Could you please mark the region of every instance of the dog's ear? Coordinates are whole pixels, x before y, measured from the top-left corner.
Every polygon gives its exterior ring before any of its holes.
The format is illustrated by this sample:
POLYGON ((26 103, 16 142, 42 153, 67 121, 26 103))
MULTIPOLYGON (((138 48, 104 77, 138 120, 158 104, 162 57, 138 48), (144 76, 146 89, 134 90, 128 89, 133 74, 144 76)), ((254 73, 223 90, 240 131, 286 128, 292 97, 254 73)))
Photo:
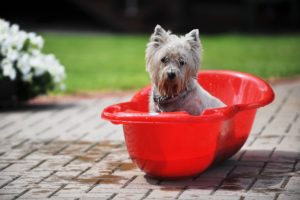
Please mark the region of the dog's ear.
POLYGON ((190 44, 193 47, 198 47, 199 49, 200 45, 199 30, 197 29, 195 29, 191 31, 185 35, 186 39, 190 44))
POLYGON ((194 68, 196 72, 199 68, 199 64, 201 64, 202 60, 202 53, 203 51, 201 43, 199 36, 199 31, 198 29, 194 29, 185 35, 185 39, 188 44, 190 45, 191 49, 191 56, 193 56, 194 64, 195 62, 194 68))
POLYGON ((154 28, 154 33, 152 35, 150 39, 150 43, 155 47, 159 47, 161 44, 165 43, 168 38, 169 34, 169 32, 165 31, 160 25, 156 25, 155 30, 154 28))

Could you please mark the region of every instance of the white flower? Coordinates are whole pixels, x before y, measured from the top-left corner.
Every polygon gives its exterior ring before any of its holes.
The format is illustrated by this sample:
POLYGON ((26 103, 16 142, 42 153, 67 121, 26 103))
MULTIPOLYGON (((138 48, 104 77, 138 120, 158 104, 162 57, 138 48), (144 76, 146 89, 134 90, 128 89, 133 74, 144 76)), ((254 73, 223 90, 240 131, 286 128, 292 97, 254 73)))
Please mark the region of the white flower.
POLYGON ((36 52, 31 56, 30 60, 30 64, 34 70, 34 76, 39 76, 43 75, 46 71, 47 70, 46 67, 45 62, 44 64, 43 59, 44 55, 43 55, 39 52, 38 51, 36 52))
POLYGON ((22 50, 22 49, 27 38, 27 34, 23 31, 21 31, 18 33, 10 34, 6 36, 6 37, 1 43, 1 53, 4 55, 6 55, 9 50, 10 49, 14 49, 19 51, 22 50))
POLYGON ((21 31, 19 32, 14 35, 12 35, 11 39, 11 43, 12 47, 16 48, 18 50, 22 50, 22 49, 27 38, 27 34, 23 31, 21 31))
POLYGON ((0 44, 4 41, 8 34, 9 30, 9 23, 0 18, 0 44))
POLYGON ((65 70, 64 68, 54 56, 55 55, 50 54, 48 55, 46 55, 44 59, 45 65, 47 65, 47 71, 53 76, 55 84, 56 83, 58 83, 62 81, 65 77, 65 70))
POLYGON ((43 48, 44 42, 43 38, 41 36, 37 36, 36 33, 30 32, 28 35, 28 37, 30 41, 30 43, 34 46, 35 46, 39 49, 43 48))
POLYGON ((10 33, 13 34, 17 34, 19 31, 19 25, 15 24, 13 24, 10 29, 10 33))
POLYGON ((41 56, 42 54, 40 50, 38 49, 34 49, 30 52, 32 56, 41 56))
MULTIPOLYGON (((6 38, 7 36, 8 35, 3 33, 2 35, 0 32, 0 43, 1 45, 6 38)), ((1 53, 1 52, 0 51, 0 53, 1 53)))
POLYGON ((7 49, 6 57, 10 60, 13 61, 17 60, 19 56, 19 52, 18 51, 11 48, 7 49))
POLYGON ((1 63, 2 71, 3 71, 3 75, 10 78, 11 80, 15 80, 16 78, 16 71, 13 66, 13 64, 10 60, 6 59, 3 59, 1 63))
POLYGON ((64 68, 55 57, 55 56, 51 54, 47 55, 42 54, 39 52, 35 51, 34 53, 35 54, 31 56, 30 60, 30 64, 33 68, 34 74, 34 76, 40 76, 47 72, 50 74, 53 79, 54 82, 56 83, 60 83, 65 77, 65 72, 64 68))
POLYGON ((31 70, 30 59, 29 55, 26 53, 24 54, 22 54, 19 59, 17 63, 17 67, 21 72, 24 75, 28 74, 30 71, 31 70))
POLYGON ((5 34, 7 34, 9 31, 9 23, 6 21, 0 18, 0 35, 5 34))

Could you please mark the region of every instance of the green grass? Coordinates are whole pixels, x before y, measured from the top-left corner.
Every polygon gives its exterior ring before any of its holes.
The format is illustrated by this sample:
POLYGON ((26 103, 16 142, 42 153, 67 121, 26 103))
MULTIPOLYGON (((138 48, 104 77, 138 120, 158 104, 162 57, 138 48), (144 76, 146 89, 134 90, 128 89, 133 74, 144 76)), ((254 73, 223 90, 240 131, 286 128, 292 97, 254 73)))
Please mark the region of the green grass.
MULTIPOLYGON (((67 76, 66 83, 68 93, 76 92, 102 90, 133 89, 142 87, 149 84, 149 77, 145 70, 145 64, 144 57, 145 47, 148 40, 148 35, 99 35, 77 34, 44 33, 43 36, 45 40, 45 53, 54 53, 61 62, 66 68, 67 76)), ((300 73, 300 35, 262 36, 227 35, 209 36, 205 35, 201 37, 204 49, 204 53, 202 69, 227 69, 247 72, 265 78, 289 77, 300 73)))

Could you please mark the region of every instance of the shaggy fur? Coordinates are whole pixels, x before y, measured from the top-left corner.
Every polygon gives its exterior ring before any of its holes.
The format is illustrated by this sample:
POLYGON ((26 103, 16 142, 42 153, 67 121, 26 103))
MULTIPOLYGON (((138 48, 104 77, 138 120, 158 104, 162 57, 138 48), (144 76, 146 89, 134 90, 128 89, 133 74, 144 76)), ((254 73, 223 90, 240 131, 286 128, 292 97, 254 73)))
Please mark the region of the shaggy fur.
POLYGON ((199 37, 199 31, 195 29, 183 36, 179 37, 164 30, 161 26, 157 25, 151 37, 146 49, 146 69, 150 76, 152 84, 152 91, 150 97, 150 103, 149 108, 150 112, 162 112, 185 111, 192 115, 199 115, 205 109, 225 106, 225 104, 215 97, 211 95, 198 84, 197 79, 197 74, 202 58, 201 59, 202 49, 199 37))

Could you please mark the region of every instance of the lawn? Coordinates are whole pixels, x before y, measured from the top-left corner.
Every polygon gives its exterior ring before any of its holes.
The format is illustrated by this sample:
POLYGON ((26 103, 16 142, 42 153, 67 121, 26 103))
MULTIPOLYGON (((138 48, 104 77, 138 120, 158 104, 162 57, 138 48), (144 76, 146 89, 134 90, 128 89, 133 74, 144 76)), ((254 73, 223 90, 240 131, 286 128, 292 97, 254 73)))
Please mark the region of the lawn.
MULTIPOLYGON (((120 35, 90 34, 42 33, 45 40, 45 52, 55 54, 66 68, 67 74, 66 84, 68 93, 87 91, 136 89, 149 84, 149 77, 145 70, 145 64, 144 57, 145 47, 148 40, 148 35, 120 35)), ((227 69, 247 72, 268 79, 273 78, 293 76, 300 73, 300 35, 274 35, 270 36, 260 35, 240 35, 231 34, 227 35, 205 35, 201 36, 202 43, 204 48, 204 53, 202 69, 227 69)))

